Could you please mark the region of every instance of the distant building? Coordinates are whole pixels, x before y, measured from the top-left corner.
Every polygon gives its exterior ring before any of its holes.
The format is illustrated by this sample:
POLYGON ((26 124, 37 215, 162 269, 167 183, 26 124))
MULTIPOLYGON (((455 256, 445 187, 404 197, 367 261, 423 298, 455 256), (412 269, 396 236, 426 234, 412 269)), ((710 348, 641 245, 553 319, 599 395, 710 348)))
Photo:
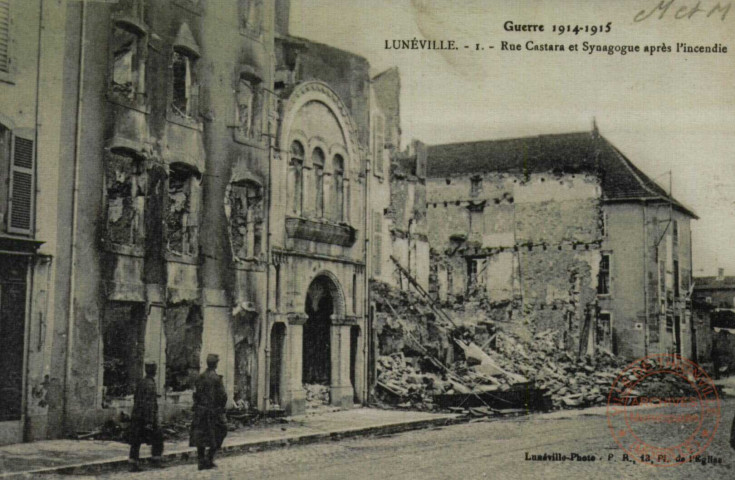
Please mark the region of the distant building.
POLYGON ((594 129, 590 132, 550 135, 493 141, 483 141, 429 146, 428 151, 427 191, 429 240, 433 253, 432 268, 438 280, 441 300, 470 299, 486 302, 495 321, 524 335, 551 329, 563 332, 565 348, 581 353, 600 347, 632 359, 656 352, 678 352, 688 356, 691 351, 691 309, 687 301, 692 269, 690 223, 697 215, 671 197, 594 129))
POLYGON ((723 268, 718 268, 718 276, 694 277, 693 297, 695 316, 698 321, 696 337, 700 362, 711 362, 713 370, 716 375, 720 374, 719 370, 723 369, 728 375, 735 372, 735 276, 726 276, 723 268))

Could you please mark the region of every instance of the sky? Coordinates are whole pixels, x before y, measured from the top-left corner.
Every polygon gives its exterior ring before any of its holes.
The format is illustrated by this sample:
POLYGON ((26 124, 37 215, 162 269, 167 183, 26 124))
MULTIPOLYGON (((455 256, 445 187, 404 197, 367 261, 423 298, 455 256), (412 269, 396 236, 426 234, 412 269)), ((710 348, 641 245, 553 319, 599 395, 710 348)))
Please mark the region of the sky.
POLYGON ((696 0, 670 0, 671 7, 648 14, 660 4, 660 0, 579 1, 575 0, 531 1, 467 0, 291 0, 290 34, 328 44, 366 57, 374 74, 397 65, 401 75, 401 119, 404 145, 413 138, 432 144, 590 130, 594 118, 601 133, 636 164, 668 190, 670 170, 674 197, 695 211, 701 219, 692 223, 694 276, 715 275, 718 267, 735 276, 735 40, 735 2, 719 1, 720 7, 732 10, 709 13, 719 2, 700 0, 698 12, 696 0), (457 51, 385 49, 385 40, 454 40, 459 47, 457 51), (582 51, 584 42, 597 45, 638 45, 642 52, 624 55, 582 51), (608 33, 554 33, 552 25, 604 25, 612 22, 608 33), (708 46, 725 45, 728 53, 676 53, 676 43, 708 46), (507 32, 503 26, 508 20, 518 25, 544 24, 544 32, 507 32), (563 44, 565 52, 542 52, 525 50, 528 40, 538 44, 563 44), (642 51, 649 45, 672 47, 671 53, 642 51), (502 42, 521 45, 521 51, 501 50, 502 42), (577 44, 578 51, 568 51, 569 44, 577 44))

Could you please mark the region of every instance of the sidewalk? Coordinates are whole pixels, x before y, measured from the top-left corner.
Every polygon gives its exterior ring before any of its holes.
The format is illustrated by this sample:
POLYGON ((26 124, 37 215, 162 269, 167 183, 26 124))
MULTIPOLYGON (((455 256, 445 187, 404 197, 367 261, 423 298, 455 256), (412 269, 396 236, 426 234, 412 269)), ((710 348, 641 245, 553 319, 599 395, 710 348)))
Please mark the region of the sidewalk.
MULTIPOLYGON (((228 434, 222 449, 223 453, 250 452, 355 436, 395 433, 410 430, 463 422, 455 415, 360 408, 352 410, 311 414, 288 418, 288 423, 278 424, 232 432, 228 434)), ((128 444, 108 441, 50 440, 44 441, 0 446, 0 478, 30 478, 42 473, 93 474, 127 467, 128 444)), ((166 442, 164 456, 166 464, 197 461, 195 449, 188 446, 188 441, 166 442)), ((144 445, 140 453, 145 460, 150 454, 150 449, 144 445)))

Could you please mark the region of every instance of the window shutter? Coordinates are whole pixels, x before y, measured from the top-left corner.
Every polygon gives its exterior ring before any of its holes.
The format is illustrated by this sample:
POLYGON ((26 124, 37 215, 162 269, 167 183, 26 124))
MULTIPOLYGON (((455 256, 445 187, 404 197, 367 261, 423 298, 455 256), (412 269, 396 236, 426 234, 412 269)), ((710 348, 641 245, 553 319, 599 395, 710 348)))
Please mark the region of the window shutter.
POLYGON ((8 72, 10 64, 10 21, 9 0, 0 0, 0 71, 8 72))
POLYGON ((33 229, 34 195, 35 189, 34 140, 20 136, 16 133, 14 137, 11 169, 10 174, 10 191, 9 214, 8 231, 12 233, 31 234, 33 229))

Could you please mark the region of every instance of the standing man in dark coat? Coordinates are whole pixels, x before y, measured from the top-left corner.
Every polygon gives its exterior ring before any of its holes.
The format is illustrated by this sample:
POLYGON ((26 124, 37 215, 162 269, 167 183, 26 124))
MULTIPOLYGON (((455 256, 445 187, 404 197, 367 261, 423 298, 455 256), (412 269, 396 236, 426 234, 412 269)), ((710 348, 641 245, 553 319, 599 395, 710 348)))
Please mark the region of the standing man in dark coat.
POLYGON ((161 467, 161 456, 163 452, 163 436, 158 421, 158 397, 155 379, 157 367, 156 363, 145 363, 145 370, 146 375, 138 384, 135 392, 129 434, 130 451, 129 456, 130 470, 135 471, 140 471, 139 459, 140 447, 142 443, 151 444, 151 460, 154 467, 161 467))
POLYGON ((197 447, 199 470, 209 469, 217 467, 213 461, 216 452, 221 446, 227 432, 225 412, 227 396, 221 376, 216 373, 219 357, 215 354, 208 354, 207 359, 207 370, 200 374, 195 385, 192 425, 190 435, 190 446, 197 447))

